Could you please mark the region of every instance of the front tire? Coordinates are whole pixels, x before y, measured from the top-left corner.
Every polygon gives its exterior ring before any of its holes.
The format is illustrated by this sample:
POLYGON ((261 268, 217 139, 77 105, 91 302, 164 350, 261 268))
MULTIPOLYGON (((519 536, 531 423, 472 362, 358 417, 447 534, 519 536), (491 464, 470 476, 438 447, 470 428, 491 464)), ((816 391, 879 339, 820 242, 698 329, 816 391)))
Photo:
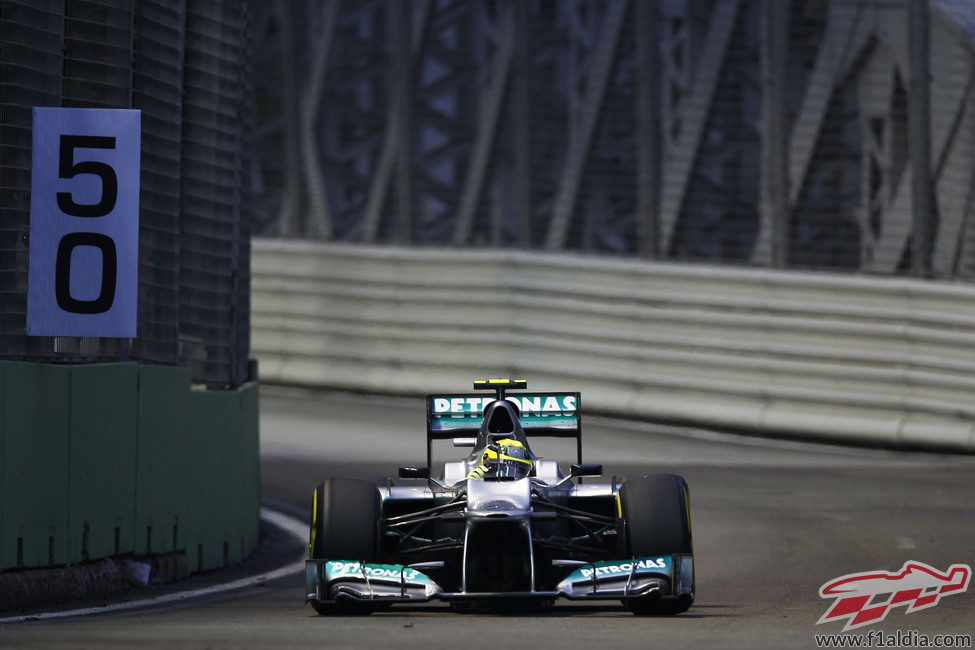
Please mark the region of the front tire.
POLYGON ((332 478, 322 482, 314 491, 309 559, 327 559, 356 560, 364 562, 374 562, 379 559, 378 545, 379 495, 376 485, 364 480, 332 478))
MULTIPOLYGON (((692 554, 692 539, 689 509, 689 489, 683 477, 672 474, 655 474, 624 482, 620 489, 620 504, 624 525, 624 533, 620 550, 628 557, 656 555, 692 554)), ((634 614, 676 614, 686 611, 694 600, 686 596, 677 599, 653 597, 630 598, 623 602, 634 614)))
MULTIPOLYGON (((350 560, 365 563, 377 562, 379 558, 379 528, 380 498, 375 484, 355 479, 330 478, 322 482, 314 491, 311 518, 309 549, 309 558, 317 560, 350 560)), ((373 603, 342 600, 334 603, 313 601, 309 602, 318 614, 369 614, 377 608, 373 603)))

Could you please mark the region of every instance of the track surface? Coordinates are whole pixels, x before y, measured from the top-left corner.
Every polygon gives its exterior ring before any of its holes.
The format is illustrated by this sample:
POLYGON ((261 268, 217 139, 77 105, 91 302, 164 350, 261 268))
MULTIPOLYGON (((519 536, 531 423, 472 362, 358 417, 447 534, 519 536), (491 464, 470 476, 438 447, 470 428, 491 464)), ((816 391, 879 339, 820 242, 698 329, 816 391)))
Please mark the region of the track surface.
MULTIPOLYGON (((817 596, 825 581, 850 572, 899 569, 906 560, 919 560, 942 570, 952 563, 975 564, 975 458, 891 452, 761 440, 631 424, 587 416, 583 441, 587 461, 603 463, 607 473, 634 477, 653 470, 682 473, 690 484, 698 595, 695 605, 684 616, 638 619, 616 604, 595 606, 563 603, 548 613, 521 616, 457 614, 440 604, 403 608, 367 617, 319 618, 303 602, 303 578, 297 575, 232 595, 161 609, 64 621, 17 624, 0 628, 0 647, 447 647, 631 647, 812 648, 815 633, 839 633, 840 623, 815 625, 830 603, 817 596)), ((297 512, 308 512, 311 489, 327 475, 364 477, 382 481, 400 465, 424 463, 423 401, 288 391, 264 387, 262 397, 262 471, 264 497, 289 504, 297 512)), ((964 594, 944 598, 938 606, 908 615, 897 607, 883 623, 860 630, 917 630, 925 634, 972 634, 975 615, 975 584, 964 594)), ((571 446, 537 446, 538 455, 571 460, 571 446)), ((436 448, 442 462, 464 454, 446 445, 436 448)))

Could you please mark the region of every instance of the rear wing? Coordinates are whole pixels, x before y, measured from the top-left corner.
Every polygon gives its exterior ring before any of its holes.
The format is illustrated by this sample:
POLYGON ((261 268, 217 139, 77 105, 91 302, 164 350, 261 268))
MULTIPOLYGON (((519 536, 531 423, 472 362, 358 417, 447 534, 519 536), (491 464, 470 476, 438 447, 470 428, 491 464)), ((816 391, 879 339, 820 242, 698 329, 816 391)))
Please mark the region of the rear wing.
MULTIPOLYGON (((582 464, 581 405, 581 394, 577 392, 522 392, 505 394, 504 398, 518 407, 521 425, 527 437, 576 438, 578 462, 582 464)), ((433 394, 426 397, 427 423, 427 465, 431 464, 433 440, 444 440, 477 436, 482 424, 484 408, 498 397, 473 394, 433 394)))

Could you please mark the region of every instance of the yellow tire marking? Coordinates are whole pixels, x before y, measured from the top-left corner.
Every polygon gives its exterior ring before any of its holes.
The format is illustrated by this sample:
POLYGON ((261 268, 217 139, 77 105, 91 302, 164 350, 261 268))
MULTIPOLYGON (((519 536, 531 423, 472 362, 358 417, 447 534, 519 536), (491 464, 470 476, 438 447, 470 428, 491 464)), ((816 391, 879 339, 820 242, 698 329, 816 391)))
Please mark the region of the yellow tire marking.
POLYGON ((317 525, 317 509, 318 493, 316 488, 313 494, 313 502, 312 523, 309 547, 309 554, 313 554, 316 535, 317 525))

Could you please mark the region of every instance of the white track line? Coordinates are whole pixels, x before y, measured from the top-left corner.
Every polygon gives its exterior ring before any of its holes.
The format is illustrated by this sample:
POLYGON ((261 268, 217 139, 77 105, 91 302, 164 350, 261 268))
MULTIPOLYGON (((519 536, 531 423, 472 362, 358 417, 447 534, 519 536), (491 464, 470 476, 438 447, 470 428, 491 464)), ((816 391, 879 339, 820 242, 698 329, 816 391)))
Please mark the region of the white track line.
MULTIPOLYGON (((247 577, 221 584, 133 601, 117 603, 101 606, 4 618, 0 618, 0 624, 56 619, 117 612, 159 605, 261 585, 267 582, 303 571, 305 566, 304 558, 269 572, 247 577)), ((260 514, 262 520, 283 530, 304 542, 307 532, 307 524, 296 518, 262 506, 260 514)))

